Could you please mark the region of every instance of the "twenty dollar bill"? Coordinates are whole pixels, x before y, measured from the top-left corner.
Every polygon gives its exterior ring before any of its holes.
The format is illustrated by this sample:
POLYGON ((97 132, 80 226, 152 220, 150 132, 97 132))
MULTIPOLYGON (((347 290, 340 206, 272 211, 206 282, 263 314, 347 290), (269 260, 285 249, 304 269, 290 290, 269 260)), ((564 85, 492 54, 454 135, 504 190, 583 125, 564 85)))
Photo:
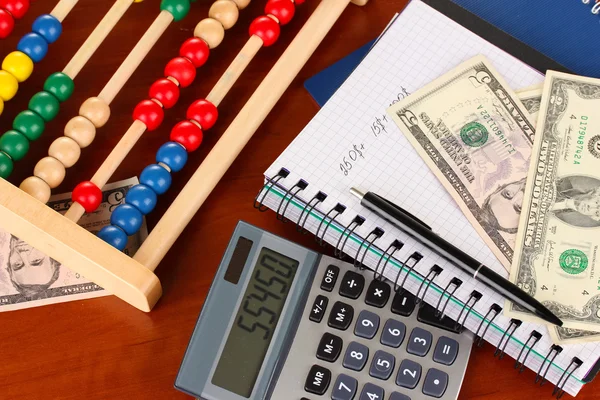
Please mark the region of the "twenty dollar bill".
MULTIPOLYGON (((16 310, 63 302, 93 298, 110 294, 94 283, 77 273, 57 262, 19 238, 12 235, 8 232, 0 229, 0 312, 5 311, 16 310)), ((99 208, 95 212, 83 215, 78 224, 94 234, 110 222, 110 216, 115 207, 123 202, 126 193, 130 187, 138 182, 137 177, 107 185, 103 189, 103 200, 99 208)), ((47 205, 60 213, 66 212, 71 204, 71 193, 53 196, 47 205)), ((131 256, 135 253, 147 235, 147 228, 144 220, 142 228, 138 233, 130 237, 125 252, 131 256)))
MULTIPOLYGON (((600 332, 600 277, 598 248, 600 241, 600 80, 549 71, 546 77, 537 126, 538 126, 527 182, 510 278, 513 282, 540 301, 564 322, 565 328, 600 332)), ((509 314, 524 318, 532 317, 516 305, 508 303, 506 308, 509 314)), ((559 335, 567 335, 569 331, 553 332, 559 335)))
POLYGON ((510 268, 528 167, 534 135, 534 128, 529 119, 529 114, 517 97, 485 57, 477 56, 444 75, 402 101, 390 107, 388 111, 400 129, 456 201, 469 220, 507 270, 510 268))

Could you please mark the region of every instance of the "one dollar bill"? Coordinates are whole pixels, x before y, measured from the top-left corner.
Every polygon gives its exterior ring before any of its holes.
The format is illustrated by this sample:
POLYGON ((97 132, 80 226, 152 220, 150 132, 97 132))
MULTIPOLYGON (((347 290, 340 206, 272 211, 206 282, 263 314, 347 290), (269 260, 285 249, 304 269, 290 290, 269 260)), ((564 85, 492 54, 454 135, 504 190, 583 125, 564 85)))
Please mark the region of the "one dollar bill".
POLYGON ((534 134, 534 129, 527 111, 485 56, 478 56, 469 60, 388 109, 390 115, 424 160, 456 201, 471 223, 508 271, 511 263, 534 134))
MULTIPOLYGON (((104 289, 79 274, 72 271, 8 232, 0 229, 0 312, 22 309, 63 302, 86 299, 109 295, 104 289)), ((78 224, 94 234, 110 223, 110 216, 115 207, 122 203, 129 188, 139 182, 137 178, 133 178, 106 185, 103 189, 103 201, 96 212, 83 215, 78 224)), ((47 205, 60 213, 66 212, 71 204, 71 193, 53 196, 47 205)), ((144 220, 142 227, 138 233, 130 237, 125 252, 132 256, 147 236, 147 228, 144 220)))
MULTIPOLYGON (((553 332, 554 337, 565 342, 577 330, 600 331, 600 292, 598 248, 600 243, 600 113, 600 80, 548 71, 544 87, 537 125, 537 132, 530 165, 510 278, 517 285, 541 302, 563 321, 565 329, 553 332)), ((508 314, 526 319, 534 318, 515 304, 508 303, 506 309, 508 314)), ((580 331, 578 339, 582 340, 595 334, 583 335, 580 331)))

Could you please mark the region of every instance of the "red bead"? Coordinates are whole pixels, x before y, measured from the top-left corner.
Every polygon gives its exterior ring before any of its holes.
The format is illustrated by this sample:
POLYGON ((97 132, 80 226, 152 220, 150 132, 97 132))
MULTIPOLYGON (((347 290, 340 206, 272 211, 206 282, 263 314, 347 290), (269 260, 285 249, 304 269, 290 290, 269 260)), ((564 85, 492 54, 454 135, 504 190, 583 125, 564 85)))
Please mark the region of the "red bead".
POLYGON ((176 79, 181 87, 186 87, 190 85, 194 80, 196 75, 196 70, 194 66, 191 61, 186 58, 182 57, 176 57, 169 61, 165 68, 164 72, 167 77, 170 76, 176 79))
POLYGON ((30 5, 29 0, 0 0, 0 7, 8 11, 15 19, 19 19, 23 17, 28 10, 30 5))
POLYGON ((13 29, 15 23, 13 18, 10 13, 3 9, 0 9, 0 39, 3 39, 9 36, 13 29))
POLYGON ((161 78, 153 83, 149 91, 149 96, 154 99, 158 100, 166 109, 173 107, 177 102, 179 98, 180 92, 179 87, 175 83, 170 80, 165 78, 161 78))
POLYGON ((170 136, 170 140, 176 142, 180 144, 185 148, 187 152, 191 152, 196 150, 200 145, 202 141, 203 135, 202 129, 201 129, 195 124, 189 121, 181 121, 174 126, 171 132, 170 136))
POLYGON ((262 16, 255 19, 251 24, 249 30, 250 36, 255 35, 262 39, 264 47, 270 46, 276 42, 279 36, 280 32, 280 28, 279 24, 269 17, 265 16, 262 16))
POLYGON ((136 106, 133 112, 133 116, 134 120, 139 120, 145 124, 149 132, 158 128, 162 122, 164 118, 164 110, 155 102, 151 100, 143 100, 136 106))
POLYGON ((294 3, 290 0, 269 0, 265 7, 265 13, 272 15, 277 18, 281 25, 285 25, 291 21, 294 16, 295 12, 295 8, 294 3))
POLYGON ((205 41, 197 37, 193 37, 185 41, 180 48, 179 55, 188 59, 193 63, 194 67, 198 68, 204 64, 208 60, 210 49, 209 51, 209 47, 205 41))
POLYGON ((203 130, 207 130, 211 128, 216 122, 218 118, 218 111, 215 105, 206 100, 202 99, 196 101, 190 105, 187 111, 186 117, 190 120, 194 120, 199 123, 203 130))
POLYGON ((78 184, 72 193, 72 200, 80 204, 85 210, 88 213, 95 211, 98 208, 102 201, 102 191, 93 183, 89 181, 85 181, 78 184))

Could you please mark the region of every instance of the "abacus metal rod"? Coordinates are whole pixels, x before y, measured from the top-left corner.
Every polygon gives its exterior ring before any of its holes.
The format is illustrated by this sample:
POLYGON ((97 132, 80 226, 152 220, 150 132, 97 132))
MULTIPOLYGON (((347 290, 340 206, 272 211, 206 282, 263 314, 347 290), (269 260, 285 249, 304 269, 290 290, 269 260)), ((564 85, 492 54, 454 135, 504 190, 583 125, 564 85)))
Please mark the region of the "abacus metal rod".
POLYGON ((74 79, 119 21, 134 1, 132 0, 117 0, 76 53, 62 71, 72 79, 74 79))
POLYGON ((171 205, 133 258, 153 271, 164 257, 172 245, 239 154, 295 77, 348 5, 351 0, 322 0, 322 1, 286 50, 261 83, 200 166, 171 205))
MULTIPOLYGON (((262 41, 258 36, 252 35, 225 72, 222 75, 209 94, 207 100, 218 106, 228 92, 263 45, 262 41)), ((136 143, 146 130, 146 126, 140 121, 136 119, 94 175, 90 181, 100 188, 104 186, 135 145, 136 143)), ((72 221, 76 222, 82 217, 85 212, 84 208, 77 202, 74 202, 64 216, 72 221)))
POLYGON ((54 8, 49 14, 57 18, 61 23, 71 11, 78 2, 80 0, 61 0, 54 8))

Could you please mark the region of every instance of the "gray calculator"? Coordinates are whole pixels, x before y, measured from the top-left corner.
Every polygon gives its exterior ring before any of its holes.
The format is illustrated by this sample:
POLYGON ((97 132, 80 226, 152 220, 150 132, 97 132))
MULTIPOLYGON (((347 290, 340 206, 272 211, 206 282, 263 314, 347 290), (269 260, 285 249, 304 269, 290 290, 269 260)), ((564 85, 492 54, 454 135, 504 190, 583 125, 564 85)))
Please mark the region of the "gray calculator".
POLYGON ((175 384, 176 388, 197 398, 208 400, 313 400, 322 399, 345 400, 409 400, 456 399, 463 380, 474 336, 467 331, 457 332, 455 324, 438 318, 433 307, 421 302, 407 291, 396 291, 388 281, 375 279, 371 270, 359 270, 352 265, 320 254, 241 221, 237 226, 217 272, 181 365, 175 384))

